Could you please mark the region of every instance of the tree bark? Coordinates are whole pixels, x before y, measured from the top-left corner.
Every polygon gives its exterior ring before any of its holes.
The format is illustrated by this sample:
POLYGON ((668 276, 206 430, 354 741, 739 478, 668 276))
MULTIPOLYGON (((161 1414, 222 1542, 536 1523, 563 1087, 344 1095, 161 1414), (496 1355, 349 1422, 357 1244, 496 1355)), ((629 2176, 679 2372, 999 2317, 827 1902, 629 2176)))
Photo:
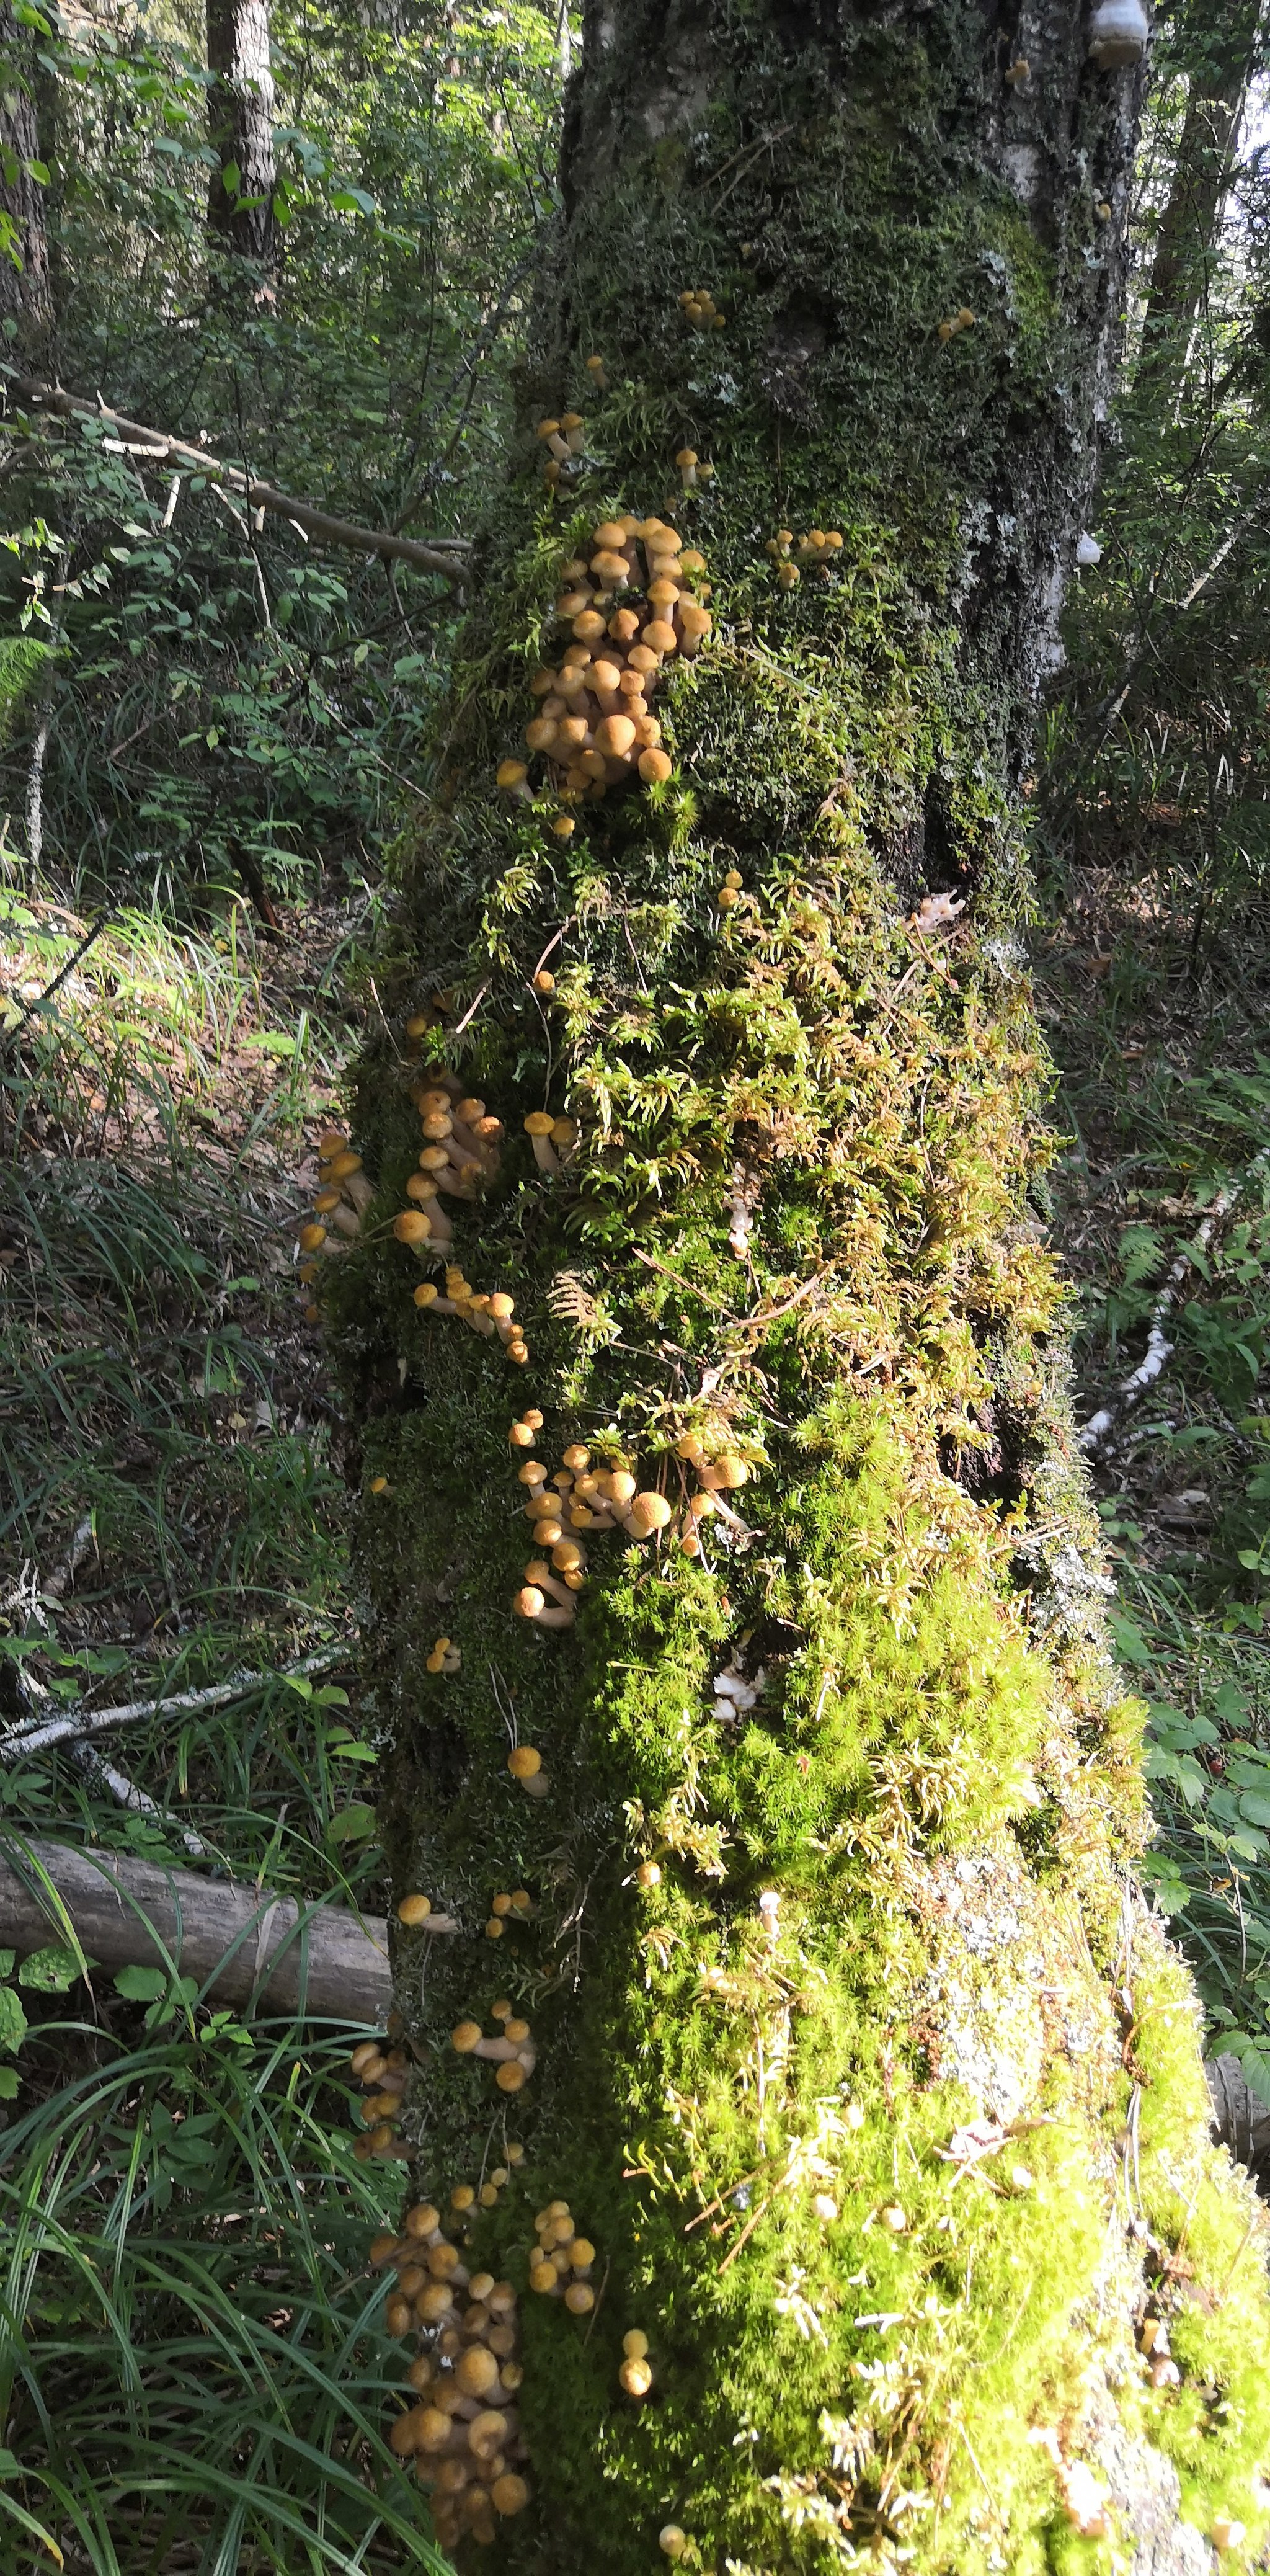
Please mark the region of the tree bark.
POLYGON ((19 27, 7 2, 0 10, 0 66, 4 85, 0 101, 0 213, 13 229, 0 255, 0 320, 17 325, 17 345, 27 354, 39 342, 53 320, 44 187, 31 173, 30 165, 41 159, 34 85, 36 69, 30 31, 19 27))
MULTIPOLYGON (((1198 2576, 1222 2511, 1263 2533, 1270 2348, 1258 2207, 1210 2144, 1193 1989, 1131 1877, 1145 1830, 1138 1727, 1106 1651, 1103 1562, 1071 1423, 1059 1290, 1038 1229, 1046 1076, 1018 938, 1029 904, 1018 796, 1112 382, 1139 74, 1096 69, 1078 12, 1043 8, 1016 22, 968 0, 720 8, 591 5, 567 112, 560 229, 547 257, 507 489, 492 501, 425 828, 405 856, 401 913, 357 1093, 357 1139, 380 1192, 345 1256, 320 1267, 364 1431, 365 1696, 394 1743, 379 1809, 397 1891, 426 1889, 463 1927, 444 1953, 398 1933, 396 1999, 426 2066, 404 2120, 428 2198, 504 2173, 458 2230, 467 2268, 505 2275, 521 2295, 520 2473, 533 2499, 498 2535, 510 2567, 637 2576, 668 2558, 734 2576, 906 2563, 941 2576, 1117 2563, 1198 2576), (645 786, 622 766, 595 657, 625 650, 630 599, 672 775, 645 786), (536 2213, 558 2200, 597 2252, 572 2304, 528 2286, 536 2213), (594 793, 561 784, 524 725, 578 705, 610 762, 594 793), (421 1244, 416 1187, 448 1124, 466 1172, 421 1244), (647 602, 669 526, 708 565, 713 630, 688 660, 703 578, 689 563, 647 602), (507 2021, 530 2024, 518 2070, 448 2043, 507 2021), (531 1571, 581 1541, 588 1560, 577 1592, 531 1571), (557 457, 536 427, 580 411, 582 455, 557 457), (643 1501, 609 1527, 627 1489, 568 1483, 628 1470, 643 1501), (561 660, 573 625, 599 698, 561 660), (577 605, 582 561, 604 606, 577 605)), ((494 2524, 478 2482, 433 2497, 438 2535, 461 2555, 494 2524)))
POLYGON ((1164 331, 1193 320, 1203 293, 1205 273, 1218 239, 1223 201, 1230 183, 1241 122, 1260 43, 1262 0, 1240 0, 1240 4, 1207 16, 1195 35, 1197 50, 1169 196, 1161 220, 1153 262, 1144 325, 1144 346, 1149 352, 1164 331))
POLYGON ((209 95, 209 138, 220 159, 209 184, 208 219, 210 227, 237 253, 268 271, 276 264, 280 239, 272 205, 276 178, 272 124, 274 86, 271 68, 268 0, 206 0, 207 65, 215 77, 209 95))

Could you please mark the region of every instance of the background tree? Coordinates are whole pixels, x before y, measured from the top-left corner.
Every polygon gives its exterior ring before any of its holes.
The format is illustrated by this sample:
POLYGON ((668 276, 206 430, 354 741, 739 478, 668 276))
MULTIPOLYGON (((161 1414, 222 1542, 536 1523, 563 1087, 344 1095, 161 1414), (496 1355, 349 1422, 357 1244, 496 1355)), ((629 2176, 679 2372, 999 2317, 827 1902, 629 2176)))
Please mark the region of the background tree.
POLYGON ((0 321, 10 321, 24 353, 29 356, 47 331, 52 317, 49 252, 44 215, 44 171, 37 120, 35 46, 30 27, 19 23, 11 4, 0 12, 0 211, 6 234, 0 265, 0 321))
POLYGON ((208 221, 233 249, 267 269, 276 257, 279 239, 273 201, 277 175, 273 134, 275 91, 270 55, 270 27, 267 0, 207 0, 207 66, 214 79, 208 93, 208 137, 220 160, 209 181, 208 221))
MULTIPOLYGON (((1035 1032, 1016 937, 1027 906, 1015 798, 1094 473, 1119 321, 1124 223, 1140 72, 1069 12, 1005 33, 993 14, 948 0, 923 12, 591 14, 566 117, 562 225, 543 278, 509 487, 488 515, 478 606, 460 643, 434 807, 408 867, 391 1025, 362 1065, 358 1129, 380 1196, 332 1290, 365 1431, 368 1707, 395 1735, 382 1821, 398 1893, 426 1889, 462 1937, 400 1932, 396 1993, 419 2072, 403 2133, 428 2201, 461 2210, 462 2263, 520 2289, 523 2381, 500 2438, 533 2485, 524 2564, 642 2570, 662 2552, 708 2568, 849 2565, 864 2546, 934 2569, 1063 2563, 1072 2532, 1186 2555, 1185 2531, 1262 2530, 1267 2303, 1241 2256, 1257 2217, 1210 2150, 1190 1988, 1125 1874, 1142 1833, 1136 1726, 1102 1646, 1098 1539, 1072 1458, 1056 1289, 1030 1220, 1045 1161, 1035 1032), (561 654, 624 648, 649 590, 656 712, 671 759, 625 771, 619 672, 580 685, 561 654), (543 2251, 575 2226, 595 2253, 570 2314, 543 2251), (468 1179, 436 1202, 451 1114, 468 1179), (647 2339, 648 2395, 622 2374, 625 2336, 647 2339), (595 758, 566 750, 573 708, 591 712, 595 758), (482 1103, 506 1126, 496 1166, 479 1141, 482 1103), (1145 2398, 1136 2337, 1147 2315, 1158 2360, 1145 2398), (534 1901, 520 1926, 488 1909, 517 1886, 534 1901), (691 1505, 698 1475, 735 1516, 691 1505)), ((524 2500, 437 2469, 434 2389, 393 2435, 433 2489, 438 2536, 460 2550, 524 2500)))

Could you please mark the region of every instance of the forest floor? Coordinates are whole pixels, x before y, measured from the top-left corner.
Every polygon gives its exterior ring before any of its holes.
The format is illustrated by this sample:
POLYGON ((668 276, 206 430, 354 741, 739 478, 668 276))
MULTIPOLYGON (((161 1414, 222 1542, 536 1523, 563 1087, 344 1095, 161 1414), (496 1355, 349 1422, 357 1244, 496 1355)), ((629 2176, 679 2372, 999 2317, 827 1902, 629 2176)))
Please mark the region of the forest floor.
MULTIPOLYGON (((0 849, 0 1144, 11 1178, 0 1230, 0 1453, 8 1497, 0 1558, 18 1571, 0 1607, 0 1705, 6 1715, 194 1689, 246 1664, 265 1678, 226 1711, 139 1723, 108 1741, 122 1785, 65 1752, 0 1769, 2 1822, 185 1864, 192 1833, 212 1867, 302 1896, 330 1890, 381 1913, 370 1745, 353 1731, 346 1694, 354 1619, 346 1544, 345 1432, 318 1333, 304 1322, 293 1270, 294 1230, 346 1061, 373 1000, 371 897, 320 901, 267 937, 242 906, 198 934, 175 936, 147 913, 117 913, 77 959, 87 929, 55 896, 24 893, 0 849), (328 1658, 318 1679, 292 1670, 315 1652, 328 1658)), ((9 2320, 0 2396, 21 2479, 0 2480, 0 2507, 75 2569, 166 2576, 210 2563, 247 2570, 420 2564, 419 2504, 382 2440, 395 2364, 364 2255, 393 2195, 392 2172, 357 2162, 344 2067, 361 2025, 235 2019, 152 1968, 83 1982, 54 1942, 25 1972, 0 1951, 0 2282, 9 2320)), ((1071 1286, 1083 1417, 1137 1362, 1163 1279, 1186 1256, 1168 1329, 1177 1351, 1094 1467, 1119 1589, 1117 1650, 1151 1706, 1148 1761, 1161 1829, 1149 1868, 1198 1973, 1212 2034, 1270 2091, 1270 1701, 1270 1660, 1259 1603, 1270 1552, 1270 1416, 1258 1413, 1258 1380, 1270 1347, 1270 1063, 1258 1053, 1270 965, 1218 947, 1192 958, 1184 925, 1106 869, 1080 875, 1036 949, 1042 1013, 1060 1069, 1053 1231, 1071 1286), (1220 1191, 1230 1199, 1206 1246, 1196 1239, 1220 1191)))
MULTIPOLYGON (((42 1830, 186 1867, 192 1834, 208 1868, 304 1897, 331 1890, 373 1914, 386 1905, 368 1790, 375 1750, 352 1731, 346 1689, 351 1628, 341 1423, 318 1333, 304 1322, 293 1269, 295 1222, 359 1023, 359 966, 369 912, 332 899, 260 936, 244 907, 197 935, 172 935, 149 914, 119 912, 76 961, 87 924, 48 894, 21 894, 0 874, 0 1116, 9 1184, 0 1222, 0 1563, 0 1702, 7 1717, 193 1691, 246 1665, 263 1678, 226 1709, 147 1721, 101 1739, 115 1778, 63 1751, 0 1768, 0 1815, 7 1837, 42 1830), (319 1654, 319 1678, 290 1669, 319 1654)), ((356 2162, 346 2063, 363 2025, 253 2018, 198 2008, 193 1985, 150 1966, 79 1980, 72 1955, 53 1942, 31 1963, 0 1950, 0 2293, 9 2330, 0 2343, 0 2512, 72 2569, 164 2576, 208 2564, 246 2569, 346 2566, 378 2521, 367 2567, 419 2563, 418 2508, 384 2442, 394 2358, 364 2255, 394 2193, 391 2172, 356 2162)))

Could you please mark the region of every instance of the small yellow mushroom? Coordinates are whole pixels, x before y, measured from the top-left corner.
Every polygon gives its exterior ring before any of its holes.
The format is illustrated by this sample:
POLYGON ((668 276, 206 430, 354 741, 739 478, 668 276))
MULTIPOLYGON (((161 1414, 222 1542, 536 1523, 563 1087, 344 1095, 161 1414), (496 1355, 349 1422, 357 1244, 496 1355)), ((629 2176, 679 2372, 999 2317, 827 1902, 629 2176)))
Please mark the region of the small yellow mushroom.
POLYGON ((496 782, 499 787, 521 801, 532 801, 533 792, 528 782, 527 766, 524 762, 508 758, 499 763, 496 773, 496 782))
POLYGON ((457 2053, 469 2054, 474 2052, 482 2035, 479 2023, 469 2020, 463 2020, 453 2029, 450 2042, 457 2053))
POLYGON ((653 2373, 646 2359, 633 2357, 625 2360, 619 2370, 619 2383, 626 2394, 638 2398, 645 2396, 651 2388, 653 2373))
POLYGON ((425 1922, 433 1911, 430 1897, 420 1893, 409 1893, 401 1900, 397 1908, 398 1918, 406 1927, 414 1928, 425 1922))

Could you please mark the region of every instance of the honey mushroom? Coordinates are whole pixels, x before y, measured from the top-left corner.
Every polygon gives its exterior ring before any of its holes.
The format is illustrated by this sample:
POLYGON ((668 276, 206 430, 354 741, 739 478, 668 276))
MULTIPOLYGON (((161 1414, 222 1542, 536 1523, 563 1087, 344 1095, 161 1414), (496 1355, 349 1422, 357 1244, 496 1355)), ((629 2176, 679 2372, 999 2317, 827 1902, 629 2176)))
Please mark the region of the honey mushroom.
POLYGON ((457 2054, 475 2056, 495 2063, 495 2084, 505 2093, 518 2092, 535 2070, 536 2054, 528 2022, 513 2015, 505 2021, 501 2037, 489 2038, 483 2034, 479 2023, 467 2018, 457 2024, 451 2034, 451 2046, 457 2054))
POLYGON ((550 1784, 548 1776, 542 1769, 540 1753, 533 1747, 518 1744, 513 1747, 508 1756, 507 1769, 527 1794, 538 1799, 549 1795, 550 1784))
POLYGON ((432 1935, 456 1935, 460 1927, 456 1918, 439 1909, 434 1909, 430 1897, 418 1892, 410 1892, 401 1899, 396 1909, 397 1919, 404 1929, 415 1932, 426 1932, 432 1935))
POLYGON ((623 2335, 623 2362, 619 2370, 619 2383, 626 2394, 639 2398, 647 2394, 652 2385, 653 2373, 647 2360, 648 2336, 640 2329, 631 2329, 623 2335))
POLYGON ((447 1637, 439 1637, 426 1660, 425 1668, 429 1674, 454 1675, 461 1667, 461 1650, 447 1637))
MULTIPOLYGON (((416 2402, 390 2427, 389 2444, 397 2457, 412 2461, 420 2483, 431 2490, 437 2538, 451 2550, 464 2535, 489 2544, 495 2536, 496 2518, 522 2512, 530 2501, 530 2486, 513 2463, 524 2453, 514 2399, 524 2377, 517 2359, 517 2300, 513 2286, 486 2272, 468 2273, 457 2245, 444 2235, 435 2203, 421 2203, 407 2212, 401 2237, 377 2237, 370 2249, 371 2266, 397 2272, 397 2292, 389 2298, 386 2322, 393 2333, 421 2332, 432 2347, 409 2364, 405 2380, 416 2402)), ((451 2206, 462 2226, 478 2197, 471 2185, 458 2185, 451 2194, 451 2206)), ((524 2150, 508 2144, 509 2166, 498 2169, 504 2184, 524 2150)))
POLYGON ((679 306, 692 327, 702 331, 722 329, 726 327, 726 317, 721 313, 709 292, 701 289, 686 289, 679 295, 679 306))
MULTIPOLYGON (((361 1158, 351 1149, 342 1130, 327 1129, 318 1142, 318 1189, 315 1195, 312 1216, 297 1228, 297 1246, 302 1257, 296 1274, 303 1288, 311 1288, 320 1274, 319 1257, 339 1256, 348 1242, 360 1236, 362 1218, 374 1195, 362 1168, 361 1158)), ((320 1321, 320 1307, 311 1299, 303 1309, 306 1322, 320 1321)))
MULTIPOLYGON (((558 668, 540 667, 528 683, 539 709, 526 728, 526 750, 548 759, 549 781, 561 788, 566 803, 598 798, 635 771, 648 786, 665 781, 673 768, 648 705, 662 665, 677 652, 690 659, 710 634, 704 559, 660 519, 602 521, 593 532, 590 551, 565 563, 555 612, 572 632, 558 668)), ((528 765, 510 757, 499 766, 498 782, 508 793, 524 798, 528 765)), ((693 455, 690 469, 695 483, 712 472, 693 455)), ((551 828, 567 839, 571 816, 558 814, 551 828)))
POLYGON ((359 2162, 403 2152, 396 2132, 402 2101, 409 2082, 409 2060, 404 2048, 372 2039, 358 2044, 349 2060, 350 2071, 362 2088, 363 2096, 359 2115, 365 2132, 355 2143, 354 2154, 359 2162))
POLYGON ((579 1137, 577 1122, 565 1117, 555 1117, 548 1111, 530 1112, 524 1119, 524 1129, 530 1138, 535 1161, 539 1169, 549 1174, 556 1175, 576 1149, 579 1137))
POLYGON ((531 2257, 530 2286, 541 2295, 560 2297, 571 2314, 586 2315, 595 2307, 595 2295, 590 2278, 596 2259, 596 2248, 590 2240, 577 2235, 567 2202, 556 2200, 535 2216, 534 2225, 538 2243, 531 2257))
POLYGON ((592 354, 585 360, 585 365, 597 390, 603 393, 610 388, 603 358, 597 354, 592 354))

